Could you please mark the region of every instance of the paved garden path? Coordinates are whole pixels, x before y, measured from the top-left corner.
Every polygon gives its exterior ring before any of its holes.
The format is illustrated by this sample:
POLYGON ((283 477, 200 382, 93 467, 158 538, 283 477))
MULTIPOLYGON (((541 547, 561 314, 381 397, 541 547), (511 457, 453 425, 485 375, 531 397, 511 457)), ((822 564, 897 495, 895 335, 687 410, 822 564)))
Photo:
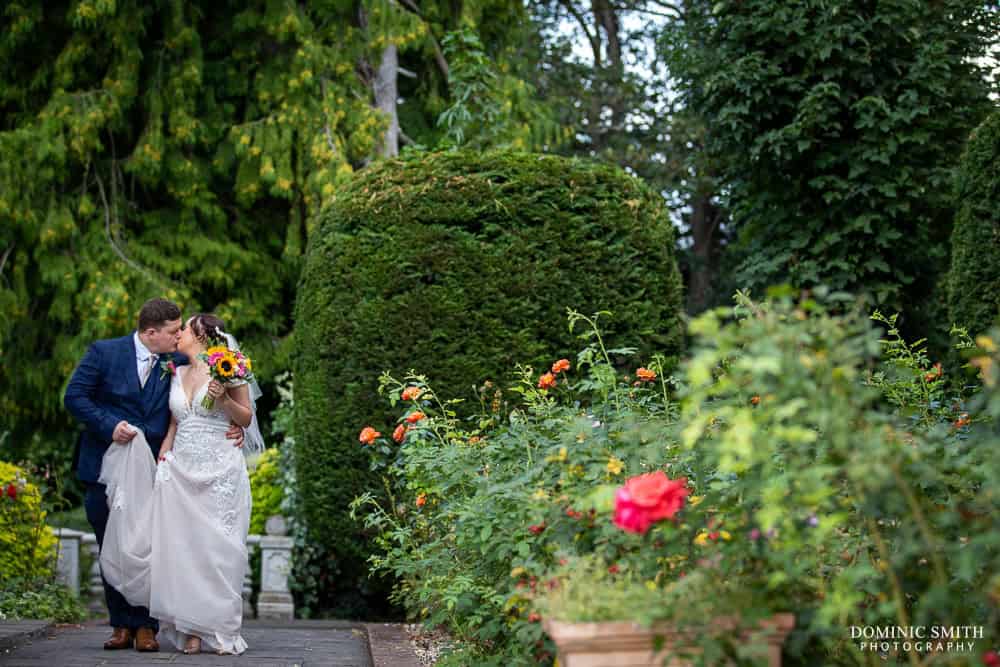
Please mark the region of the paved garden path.
MULTIPOLYGON (((191 666, 292 667, 378 667, 386 662, 377 658, 389 648, 395 633, 385 630, 393 626, 378 626, 336 621, 296 621, 290 622, 246 621, 242 633, 251 648, 241 656, 220 656, 210 653, 187 655, 162 646, 160 653, 139 653, 133 650, 105 651, 101 646, 110 633, 108 626, 94 622, 79 626, 56 626, 30 637, 26 636, 11 649, 0 650, 0 665, 14 667, 89 667, 99 665, 154 665, 167 664, 191 666), (369 648, 369 636, 373 644, 369 648)), ((412 664, 408 660, 398 663, 393 660, 390 664, 412 664)))

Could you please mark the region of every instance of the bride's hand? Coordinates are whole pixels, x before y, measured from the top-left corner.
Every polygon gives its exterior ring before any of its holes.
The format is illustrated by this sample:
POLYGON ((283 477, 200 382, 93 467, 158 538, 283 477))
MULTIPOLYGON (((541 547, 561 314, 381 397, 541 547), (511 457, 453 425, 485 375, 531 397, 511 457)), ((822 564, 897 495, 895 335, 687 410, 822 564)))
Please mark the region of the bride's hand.
POLYGON ((207 393, 213 400, 217 400, 225 394, 225 388, 218 380, 212 379, 207 388, 207 393))

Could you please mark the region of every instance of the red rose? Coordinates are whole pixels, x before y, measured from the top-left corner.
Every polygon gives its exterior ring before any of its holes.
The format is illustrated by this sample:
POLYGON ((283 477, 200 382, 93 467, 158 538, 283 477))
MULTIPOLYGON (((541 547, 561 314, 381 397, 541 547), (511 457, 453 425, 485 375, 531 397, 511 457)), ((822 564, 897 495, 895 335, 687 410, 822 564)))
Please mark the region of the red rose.
POLYGON ((7 495, 12 499, 16 499, 17 495, 17 487, 12 483, 8 485, 6 491, 7 495))
POLYGON ((544 522, 529 526, 528 530, 533 534, 537 535, 541 533, 545 530, 546 526, 544 522))
POLYGON ((655 522, 673 517, 683 506, 685 497, 691 492, 686 486, 686 477, 671 481, 662 470, 629 478, 616 494, 614 524, 628 532, 645 533, 655 522))
POLYGON ((989 651, 983 655, 982 660, 983 664, 989 667, 1000 667, 1000 655, 998 655, 996 651, 989 651))

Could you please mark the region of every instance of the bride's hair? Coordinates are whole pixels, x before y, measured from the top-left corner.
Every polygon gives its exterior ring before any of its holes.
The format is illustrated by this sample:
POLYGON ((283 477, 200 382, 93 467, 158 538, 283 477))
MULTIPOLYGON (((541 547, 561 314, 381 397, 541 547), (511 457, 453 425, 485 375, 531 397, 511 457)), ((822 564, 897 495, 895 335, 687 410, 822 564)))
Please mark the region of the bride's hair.
POLYGON ((195 337, 203 343, 207 344, 210 339, 222 339, 225 332, 225 326, 222 320, 212 313, 200 313, 193 316, 190 320, 190 326, 195 337))

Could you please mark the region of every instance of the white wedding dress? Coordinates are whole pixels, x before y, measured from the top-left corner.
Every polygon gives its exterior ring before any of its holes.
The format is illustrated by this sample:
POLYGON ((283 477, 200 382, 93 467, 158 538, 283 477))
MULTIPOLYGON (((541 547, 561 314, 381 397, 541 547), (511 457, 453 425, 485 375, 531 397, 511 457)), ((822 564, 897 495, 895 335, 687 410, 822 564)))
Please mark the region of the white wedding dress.
POLYGON ((110 445, 102 466, 101 482, 107 484, 110 514, 100 561, 107 582, 122 592, 130 604, 149 607, 150 616, 160 621, 159 637, 182 649, 188 634, 201 637, 204 649, 240 654, 248 647, 241 635, 243 602, 242 588, 247 566, 246 540, 251 512, 250 484, 244 456, 225 435, 231 423, 220 409, 207 410, 200 404, 207 390, 207 382, 188 401, 181 383, 182 367, 172 379, 168 405, 178 424, 173 448, 157 466, 141 432, 128 446, 110 445))

